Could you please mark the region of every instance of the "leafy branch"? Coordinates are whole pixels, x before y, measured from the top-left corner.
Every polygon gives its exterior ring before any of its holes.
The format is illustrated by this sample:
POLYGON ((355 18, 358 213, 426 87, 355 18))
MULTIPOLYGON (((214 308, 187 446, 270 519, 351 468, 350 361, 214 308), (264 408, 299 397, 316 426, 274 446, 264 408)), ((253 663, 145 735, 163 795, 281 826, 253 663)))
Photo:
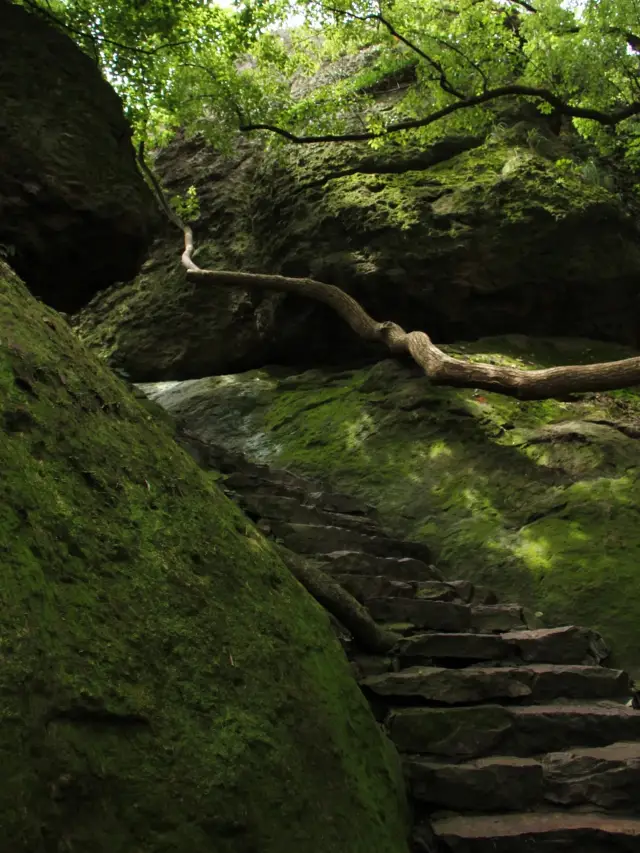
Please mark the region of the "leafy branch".
POLYGON ((145 56, 153 56, 164 50, 170 50, 178 47, 192 45, 191 40, 169 41, 152 48, 144 48, 137 45, 128 44, 108 37, 102 33, 92 33, 74 26, 59 17, 49 9, 45 9, 42 5, 34 0, 23 0, 24 5, 30 8, 36 13, 46 18, 57 27, 65 30, 71 34, 81 39, 92 43, 97 50, 101 44, 112 46, 130 53, 145 56))
POLYGON ((537 99, 550 105, 559 113, 570 117, 591 120, 603 126, 613 127, 627 119, 640 114, 640 101, 635 101, 623 107, 608 113, 596 109, 571 105, 548 89, 518 84, 511 84, 487 90, 473 96, 456 101, 422 118, 405 120, 389 124, 381 131, 376 130, 356 133, 309 135, 298 135, 276 125, 265 123, 251 123, 241 124, 239 129, 242 133, 263 130, 277 134, 295 143, 302 144, 322 142, 352 142, 372 140, 392 133, 423 128, 459 111, 507 97, 518 96, 537 99))

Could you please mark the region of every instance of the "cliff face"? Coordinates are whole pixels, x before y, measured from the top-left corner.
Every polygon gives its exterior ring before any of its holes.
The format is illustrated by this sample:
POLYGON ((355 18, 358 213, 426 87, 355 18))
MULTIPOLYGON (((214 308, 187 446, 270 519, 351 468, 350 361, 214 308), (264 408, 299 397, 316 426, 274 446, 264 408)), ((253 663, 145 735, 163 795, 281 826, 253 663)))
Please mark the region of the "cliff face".
POLYGON ((175 443, 167 425, 154 420, 118 379, 88 353, 57 313, 37 302, 3 262, 0 266, 0 692, 1 824, 4 847, 18 853, 42 853, 60 845, 103 853, 178 851, 182 853, 236 853, 240 851, 338 853, 406 853, 402 784, 394 756, 357 687, 325 613, 297 583, 256 529, 175 443))
MULTIPOLYGON (((430 544, 438 565, 452 580, 462 575, 496 589, 503 601, 518 601, 539 613, 540 625, 556 626, 577 623, 597 627, 611 644, 615 660, 640 674, 640 535, 639 436, 640 394, 634 390, 578 395, 574 399, 522 402, 490 393, 430 386, 418 370, 388 360, 369 367, 345 371, 268 368, 230 377, 215 377, 189 382, 146 384, 142 388, 198 437, 247 454, 249 458, 319 477, 328 485, 367 499, 395 532, 430 544)), ((617 359, 631 353, 620 347, 580 339, 532 339, 516 335, 447 347, 451 354, 481 361, 529 368, 617 359)))
POLYGON ((75 311, 97 291, 115 281, 132 278, 138 271, 158 221, 155 203, 136 167, 130 128, 124 117, 120 99, 101 76, 94 62, 65 35, 46 21, 7 0, 0 0, 0 225, 0 257, 5 257, 22 277, 32 292, 59 310, 75 311))
MULTIPOLYGON (((196 185, 202 214, 194 225, 199 265, 307 276, 338 285, 355 295, 376 319, 392 319, 408 329, 422 329, 441 342, 507 333, 586 336, 634 345, 638 342, 636 282, 640 271, 640 253, 635 203, 624 196, 612 175, 575 147, 575 140, 566 133, 556 137, 532 123, 519 122, 486 138, 460 137, 444 139, 429 150, 400 149, 384 153, 357 146, 296 146, 265 154, 244 139, 233 158, 223 158, 195 141, 178 140, 158 157, 157 167, 171 194, 196 185)), ((74 321, 81 337, 97 352, 138 380, 193 378, 280 362, 298 364, 349 363, 380 358, 380 352, 366 348, 326 307, 281 295, 250 294, 187 284, 179 265, 180 233, 168 229, 138 280, 99 295, 74 321)))

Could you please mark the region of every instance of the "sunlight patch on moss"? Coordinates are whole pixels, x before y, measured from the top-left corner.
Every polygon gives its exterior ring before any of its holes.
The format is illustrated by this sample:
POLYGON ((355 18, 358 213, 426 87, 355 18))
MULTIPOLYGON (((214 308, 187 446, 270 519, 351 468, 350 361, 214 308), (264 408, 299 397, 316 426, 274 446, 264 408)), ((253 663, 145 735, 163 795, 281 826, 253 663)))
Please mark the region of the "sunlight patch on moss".
POLYGON ((452 456, 452 451, 444 441, 435 441, 428 450, 428 455, 431 460, 435 460, 443 456, 450 457, 452 456))

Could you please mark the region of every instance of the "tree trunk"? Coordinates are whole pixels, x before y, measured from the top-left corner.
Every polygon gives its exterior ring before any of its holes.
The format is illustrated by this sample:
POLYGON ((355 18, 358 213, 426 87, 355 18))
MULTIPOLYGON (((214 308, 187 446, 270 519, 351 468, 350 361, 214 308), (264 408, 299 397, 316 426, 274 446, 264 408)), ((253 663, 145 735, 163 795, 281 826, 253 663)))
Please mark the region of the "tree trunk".
POLYGON ((317 601, 343 625, 350 632, 358 646, 364 651, 376 654, 385 654, 402 638, 398 635, 381 628, 373 619, 366 608, 361 604, 328 575, 320 569, 311 565, 308 561, 280 546, 278 550, 283 560, 297 579, 317 601))

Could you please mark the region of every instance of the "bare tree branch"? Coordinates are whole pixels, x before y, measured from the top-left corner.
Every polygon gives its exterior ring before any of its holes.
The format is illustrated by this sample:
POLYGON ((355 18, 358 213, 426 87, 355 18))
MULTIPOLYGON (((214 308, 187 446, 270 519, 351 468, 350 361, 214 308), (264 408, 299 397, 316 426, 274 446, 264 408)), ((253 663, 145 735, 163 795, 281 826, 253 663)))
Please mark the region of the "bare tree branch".
POLYGON ((194 250, 194 243, 192 230, 178 215, 170 206, 167 200, 164 192, 157 178, 145 160, 144 153, 144 141, 141 141, 138 148, 137 155, 137 159, 141 169, 151 183, 157 199, 165 214, 172 223, 183 232, 184 240, 184 250, 181 257, 181 264, 189 271, 199 271, 200 269, 192 260, 192 254, 194 250))
POLYGON ((292 142, 299 143, 365 141, 385 136, 391 133, 425 127, 460 110, 476 106, 505 97, 520 96, 535 98, 551 105, 560 113, 575 118, 582 118, 594 121, 604 126, 615 126, 626 119, 640 114, 640 101, 636 101, 610 113, 606 113, 596 109, 574 106, 564 101, 548 89, 514 84, 491 89, 474 96, 453 103, 423 118, 406 120, 388 125, 383 131, 370 131, 358 133, 310 135, 300 136, 275 125, 264 123, 250 123, 240 125, 239 130, 245 132, 264 130, 278 134, 292 142))
POLYGON ((483 82, 483 91, 486 91, 488 87, 488 77, 480 65, 465 54, 463 50, 456 44, 429 33, 429 38, 437 43, 446 49, 450 50, 459 56, 479 74, 483 82))
POLYGON ((307 560, 277 545, 278 552, 289 569, 310 594, 349 631, 357 644, 362 650, 377 654, 383 654, 389 651, 401 640, 401 636, 378 625, 373 619, 365 606, 359 602, 329 575, 313 565, 307 560))
POLYGON ((408 354, 423 371, 432 384, 491 391, 523 400, 534 400, 565 396, 569 393, 604 391, 640 385, 640 357, 589 365, 573 365, 534 370, 528 370, 472 362, 450 356, 437 347, 426 333, 421 331, 407 332, 392 321, 379 322, 374 320, 355 299, 336 286, 310 279, 222 270, 201 269, 192 259, 194 248, 193 232, 170 207, 158 180, 144 160, 144 147, 142 142, 137 153, 140 166, 151 183, 160 205, 171 222, 183 231, 184 249, 181 259, 189 280, 225 286, 290 293, 317 300, 329 306, 363 339, 382 343, 395 355, 408 354))
POLYGON ((581 392, 611 390, 640 384, 640 357, 590 365, 575 365, 528 371, 520 369, 469 362, 451 357, 435 346, 426 333, 418 331, 407 333, 394 322, 378 322, 372 319, 357 301, 337 287, 313 280, 251 273, 194 269, 194 265, 188 267, 187 279, 197 282, 209 282, 220 285, 293 293, 315 299, 333 308, 361 338, 385 344, 394 355, 408 354, 424 371, 431 384, 468 387, 492 391, 523 400, 543 399, 581 392))

